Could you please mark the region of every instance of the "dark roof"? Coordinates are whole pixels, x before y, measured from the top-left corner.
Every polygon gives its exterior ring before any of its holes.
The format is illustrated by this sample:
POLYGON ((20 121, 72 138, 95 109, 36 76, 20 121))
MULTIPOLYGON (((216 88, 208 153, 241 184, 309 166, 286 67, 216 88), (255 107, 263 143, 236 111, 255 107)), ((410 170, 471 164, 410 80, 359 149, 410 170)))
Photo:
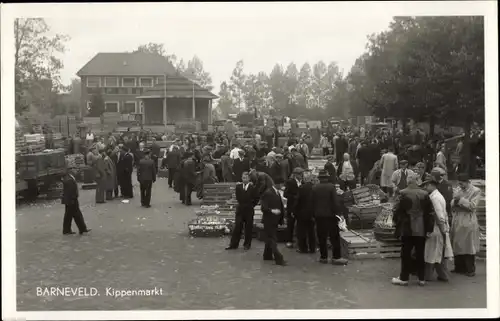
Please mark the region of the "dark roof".
MULTIPOLYGON (((193 81, 181 76, 176 76, 174 77, 166 77, 166 96, 169 98, 193 98, 193 81)), ((137 98, 161 98, 165 97, 165 81, 161 81, 160 83, 149 89, 148 89, 140 96, 137 98)), ((208 90, 194 83, 194 88, 195 98, 200 98, 215 99, 219 97, 215 95, 208 90)))
POLYGON ((171 75, 175 75, 177 71, 173 65, 164 57, 155 54, 138 52, 139 53, 99 53, 93 58, 77 72, 77 76, 150 76, 167 74, 171 75))

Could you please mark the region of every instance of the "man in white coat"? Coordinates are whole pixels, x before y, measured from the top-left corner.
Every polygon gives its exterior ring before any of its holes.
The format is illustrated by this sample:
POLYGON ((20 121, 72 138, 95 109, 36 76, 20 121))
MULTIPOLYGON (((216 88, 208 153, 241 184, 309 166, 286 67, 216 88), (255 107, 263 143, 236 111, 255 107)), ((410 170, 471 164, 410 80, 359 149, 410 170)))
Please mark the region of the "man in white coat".
POLYGON ((454 253, 455 268, 452 272, 460 274, 464 274, 470 277, 475 276, 475 256, 480 250, 480 233, 479 226, 476 214, 476 208, 478 203, 481 198, 481 190, 471 184, 467 174, 460 174, 458 178, 460 187, 454 194, 451 205, 453 218, 450 236, 451 234, 452 245, 454 253))
POLYGON ((434 228, 433 232, 427 235, 424 258, 426 265, 426 280, 430 281, 433 275, 435 270, 437 274, 437 281, 447 282, 449 279, 447 264, 448 260, 453 259, 453 252, 449 235, 450 229, 447 212, 446 211, 446 201, 437 188, 439 183, 433 180, 424 182, 433 206, 435 219, 434 228))
POLYGON ((393 147, 389 145, 388 151, 384 154, 382 156, 380 163, 380 167, 382 171, 381 174, 380 184, 383 191, 391 196, 392 196, 393 189, 392 176, 394 172, 398 169, 398 160, 397 156, 393 152, 393 147))

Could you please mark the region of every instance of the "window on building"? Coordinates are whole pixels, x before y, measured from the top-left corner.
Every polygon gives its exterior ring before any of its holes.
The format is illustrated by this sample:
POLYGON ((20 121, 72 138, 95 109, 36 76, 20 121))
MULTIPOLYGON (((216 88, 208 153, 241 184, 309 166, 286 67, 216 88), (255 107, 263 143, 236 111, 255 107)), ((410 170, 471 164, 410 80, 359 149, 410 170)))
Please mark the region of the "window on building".
POLYGON ((105 102, 105 111, 108 112, 118 112, 119 108, 119 103, 117 102, 105 102))
POLYGON ((143 91, 143 89, 141 88, 132 88, 131 90, 131 94, 137 95, 141 95, 143 91))
POLYGON ((156 84, 160 84, 164 82, 164 77, 156 77, 156 84))
POLYGON ((123 95, 127 95, 129 93, 129 89, 131 88, 117 88, 118 90, 118 94, 123 95))
POLYGON ((136 87, 136 78, 132 77, 125 77, 123 78, 122 79, 122 86, 125 87, 136 87))
POLYGON ((119 94, 119 89, 121 88, 105 88, 105 94, 113 94, 111 95, 115 94, 113 95, 119 94))
POLYGON ((142 77, 144 78, 140 78, 140 87, 152 87, 154 86, 153 79, 154 78, 148 77, 142 77))
POLYGON ((88 87, 87 92, 89 94, 99 94, 103 92, 103 88, 91 88, 93 87, 89 88, 88 87))
POLYGON ((139 113, 144 114, 144 104, 142 100, 141 100, 139 104, 139 113))
POLYGON ((87 77, 86 80, 87 87, 100 87, 101 85, 101 78, 99 77, 87 77))
POLYGON ((119 78, 117 77, 105 77, 104 80, 104 86, 107 87, 119 87, 119 78))
POLYGON ((136 111, 136 101, 128 101, 123 104, 123 108, 121 109, 121 113, 124 114, 128 114, 137 112, 136 111))

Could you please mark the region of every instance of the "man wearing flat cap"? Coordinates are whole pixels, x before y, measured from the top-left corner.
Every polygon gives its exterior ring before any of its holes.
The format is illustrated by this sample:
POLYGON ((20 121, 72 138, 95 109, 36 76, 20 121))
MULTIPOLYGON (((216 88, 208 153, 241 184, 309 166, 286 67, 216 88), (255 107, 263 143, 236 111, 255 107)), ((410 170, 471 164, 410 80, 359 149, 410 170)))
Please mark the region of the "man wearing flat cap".
POLYGON ((151 158, 149 150, 145 149, 143 151, 144 158, 139 161, 137 168, 137 179, 140 184, 141 198, 141 206, 148 208, 150 208, 152 185, 156 180, 156 168, 154 162, 151 158))
POLYGON ((454 255, 455 268, 452 272, 466 275, 470 277, 475 276, 475 256, 480 250, 480 233, 479 226, 476 214, 476 208, 481 198, 481 190, 470 183, 469 178, 467 174, 460 174, 458 178, 459 182, 459 190, 454 195, 451 203, 453 214, 453 219, 450 233, 454 255))
POLYGON ((399 163, 400 168, 395 171, 392 175, 391 180, 395 191, 400 191, 406 188, 407 186, 407 178, 411 175, 415 174, 412 170, 408 169, 408 161, 403 159, 399 163))

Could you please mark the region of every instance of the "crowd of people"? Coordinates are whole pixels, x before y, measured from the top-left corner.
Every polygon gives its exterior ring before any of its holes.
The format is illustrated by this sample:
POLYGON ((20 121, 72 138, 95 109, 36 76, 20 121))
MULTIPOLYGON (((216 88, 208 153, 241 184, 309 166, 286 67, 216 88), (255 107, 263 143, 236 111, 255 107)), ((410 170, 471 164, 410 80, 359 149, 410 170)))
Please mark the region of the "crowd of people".
MULTIPOLYGON (((455 272, 472 276, 475 272, 475 254, 479 252, 479 229, 475 211, 481 192, 469 182, 469 174, 460 173, 460 169, 450 163, 449 153, 443 141, 431 139, 419 131, 409 136, 387 130, 372 132, 361 127, 341 129, 334 133, 322 133, 318 146, 327 162, 316 176, 308 166, 315 146, 310 147, 310 137, 305 134, 298 136, 291 134, 281 147, 274 135, 256 134, 251 142, 243 144, 228 133, 219 132, 205 136, 195 135, 151 137, 152 142, 147 149, 144 136, 124 135, 118 139, 112 136, 99 138, 87 135, 89 150, 86 163, 93 169, 96 184, 96 203, 102 203, 115 197, 132 198, 132 175, 135 166, 141 187, 141 203, 145 208, 150 206, 151 189, 159 170, 168 170, 168 185, 179 194, 179 201, 188 206, 192 204, 192 193, 203 199, 203 185, 221 182, 237 182, 236 194, 237 206, 235 228, 227 251, 238 248, 241 235, 244 230, 244 249, 250 249, 255 206, 260 202, 263 218, 265 241, 264 260, 273 260, 281 266, 287 263, 278 248, 277 229, 286 222, 286 246, 290 248, 297 246, 297 252, 306 254, 315 253, 318 246, 320 254, 319 262, 328 263, 328 240, 332 244, 332 264, 348 264, 341 254, 339 221, 349 221, 348 212, 336 187, 346 192, 355 189, 357 185, 376 184, 395 202, 394 221, 397 236, 402 240, 401 275, 391 281, 395 284, 407 285, 410 274, 416 273, 421 286, 436 269, 439 281, 448 281, 446 259, 455 258, 455 272), (156 138, 174 141, 162 154, 156 138), (453 174, 459 181, 459 189, 454 192, 448 180, 453 174), (162 163, 158 169, 159 157, 162 163), (286 201, 284 205, 281 190, 286 201)), ((478 146, 472 152, 479 155, 484 152, 484 132, 474 132, 478 146)), ((461 154, 460 142, 455 152, 461 154)))

